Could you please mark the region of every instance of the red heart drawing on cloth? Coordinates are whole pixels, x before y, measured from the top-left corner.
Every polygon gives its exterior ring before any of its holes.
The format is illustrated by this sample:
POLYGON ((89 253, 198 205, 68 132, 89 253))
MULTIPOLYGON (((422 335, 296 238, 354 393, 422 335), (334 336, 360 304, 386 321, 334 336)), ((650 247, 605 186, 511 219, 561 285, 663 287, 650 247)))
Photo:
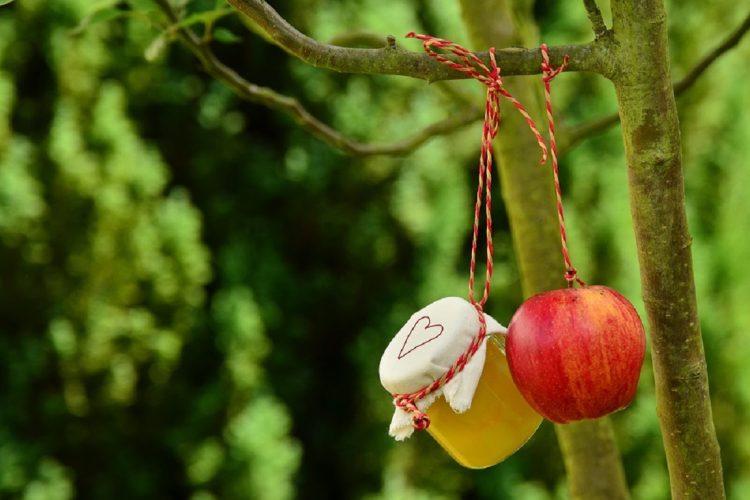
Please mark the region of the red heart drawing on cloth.
POLYGON ((406 338, 399 352, 398 359, 400 359, 416 349, 428 343, 442 335, 444 328, 442 324, 431 324, 429 316, 421 316, 414 324, 406 338), (428 330, 436 330, 439 329, 436 333, 428 330))

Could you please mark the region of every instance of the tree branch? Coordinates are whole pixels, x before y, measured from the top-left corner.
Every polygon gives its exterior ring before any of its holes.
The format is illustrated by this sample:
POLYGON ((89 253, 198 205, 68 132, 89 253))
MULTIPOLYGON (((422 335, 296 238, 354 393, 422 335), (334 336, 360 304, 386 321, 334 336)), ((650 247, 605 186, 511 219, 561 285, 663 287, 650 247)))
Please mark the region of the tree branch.
POLYGON ((587 15, 592 25, 593 30, 597 39, 605 35, 608 31, 601 12, 596 3, 596 0, 582 0, 587 11, 587 15))
MULTIPOLYGON (((480 120, 484 113, 478 109, 469 109, 428 126, 410 137, 396 143, 379 145, 361 143, 351 139, 313 116, 297 99, 281 94, 269 88, 256 85, 246 80, 236 72, 221 62, 204 42, 189 28, 183 27, 175 30, 180 39, 201 62, 207 73, 232 88, 239 97, 285 113, 291 117, 297 124, 328 144, 348 154, 360 156, 385 155, 399 156, 406 155, 435 136, 448 134, 462 127, 480 120)), ((174 28, 179 22, 179 17, 167 0, 155 0, 174 28)))
MULTIPOLYGON (((226 0, 234 7, 253 21, 272 38, 274 42, 290 54, 313 66, 349 73, 402 75, 430 81, 468 78, 464 74, 436 61, 425 53, 407 51, 395 46, 376 49, 343 47, 321 43, 300 32, 291 25, 263 0, 226 0)), ((611 58, 605 56, 607 45, 601 41, 595 41, 587 44, 549 47, 551 63, 556 66, 561 64, 565 55, 570 55, 567 70, 596 72, 607 76, 611 74, 611 58)), ((539 48, 506 48, 496 51, 496 60, 504 76, 540 74, 541 56, 539 48)), ((488 54, 484 52, 476 54, 489 64, 488 54)))
POLYGON ((558 141, 558 147, 561 155, 566 153, 588 137, 604 132, 612 126, 618 124, 620 120, 619 114, 615 112, 608 115, 574 127, 568 131, 561 129, 558 141))
POLYGON ((381 155, 402 156, 409 153, 429 140, 437 136, 449 134, 465 126, 479 121, 483 118, 484 114, 483 110, 475 109, 470 109, 459 114, 451 116, 426 127, 405 140, 391 144, 377 145, 365 144, 350 142, 348 152, 352 154, 362 156, 381 155))
MULTIPOLYGON (((739 27, 732 33, 718 46, 697 63, 684 77, 673 85, 674 95, 678 97, 690 88, 707 69, 725 53, 735 47, 750 30, 750 12, 739 27)), ((562 132, 559 148, 563 152, 569 150, 585 139, 592 135, 603 132, 612 126, 620 122, 620 115, 616 112, 576 127, 566 133, 562 132)))
POLYGON ((750 30, 750 12, 746 17, 739 27, 721 44, 705 57, 682 79, 674 85, 674 89, 675 95, 679 95, 693 85, 698 78, 705 72, 707 68, 726 52, 738 45, 743 36, 750 30))

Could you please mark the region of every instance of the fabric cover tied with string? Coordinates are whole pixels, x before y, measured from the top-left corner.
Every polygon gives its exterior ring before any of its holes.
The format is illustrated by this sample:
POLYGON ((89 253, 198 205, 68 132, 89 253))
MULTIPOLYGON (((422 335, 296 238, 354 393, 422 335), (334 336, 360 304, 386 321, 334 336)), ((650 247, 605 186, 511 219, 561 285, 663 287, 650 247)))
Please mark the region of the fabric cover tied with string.
MULTIPOLYGON (((392 394, 412 394, 441 380, 450 372, 457 359, 464 355, 476 340, 481 325, 476 308, 463 298, 448 297, 439 300, 414 313, 390 342, 381 359, 379 371, 382 386, 392 394)), ((476 346, 474 354, 468 359, 462 370, 458 371, 447 381, 438 385, 435 389, 414 401, 416 409, 412 409, 396 406, 388 433, 398 441, 410 437, 416 428, 421 430, 419 424, 414 425, 414 416, 423 416, 437 398, 443 396, 455 413, 462 413, 469 409, 484 366, 487 337, 476 346)), ((507 334, 507 329, 491 317, 483 313, 486 335, 507 334)))

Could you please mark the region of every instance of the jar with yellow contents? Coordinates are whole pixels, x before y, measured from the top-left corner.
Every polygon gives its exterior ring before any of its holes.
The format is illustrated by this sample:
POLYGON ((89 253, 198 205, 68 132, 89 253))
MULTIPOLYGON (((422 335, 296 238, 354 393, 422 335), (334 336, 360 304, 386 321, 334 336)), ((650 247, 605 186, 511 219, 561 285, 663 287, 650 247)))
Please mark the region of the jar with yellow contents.
MULTIPOLYGON (((511 377, 505 356, 503 339, 506 329, 491 317, 484 314, 488 336, 462 370, 458 372, 446 383, 415 402, 417 411, 426 414, 429 421, 428 432, 452 458, 465 467, 479 469, 497 464, 518 450, 533 434, 543 418, 531 408, 517 389, 511 377)), ((479 332, 480 324, 477 309, 465 300, 454 296, 438 300, 412 315, 386 348, 380 363, 380 379, 385 389, 394 396, 415 393, 441 379, 468 348, 479 332)), ((413 414, 397 406, 388 432, 397 440, 407 439, 414 431, 413 414)))

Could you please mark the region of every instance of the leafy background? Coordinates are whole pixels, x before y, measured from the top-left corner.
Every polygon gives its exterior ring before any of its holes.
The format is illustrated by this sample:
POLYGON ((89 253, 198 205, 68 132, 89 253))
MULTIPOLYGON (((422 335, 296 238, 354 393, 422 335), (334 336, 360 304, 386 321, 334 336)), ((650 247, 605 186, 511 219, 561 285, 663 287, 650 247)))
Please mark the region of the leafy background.
MULTIPOLYGON (((349 158, 319 142, 282 115, 243 101, 206 75, 189 53, 162 33, 160 15, 150 0, 92 3, 86 0, 21 0, 0 9, 0 497, 35 499, 100 498, 364 498, 368 499, 473 498, 566 498, 564 472, 551 424, 545 423, 528 445, 500 466, 472 472, 455 465, 426 434, 397 445, 385 434, 392 406, 376 377, 380 353, 410 312, 441 296, 465 293, 472 196, 479 124, 433 140, 406 157, 349 158)), ((749 342, 750 252, 745 229, 750 225, 749 110, 750 44, 746 42, 725 56, 679 101, 688 198, 702 327, 711 380, 712 401, 730 498, 750 498, 749 342)), ((251 81, 300 98, 316 114, 353 137, 370 142, 390 142, 463 108, 456 91, 481 102, 481 88, 469 81, 428 86, 405 78, 341 75, 305 66, 250 32, 237 16, 218 18, 217 54, 251 81)), ((583 277, 618 288, 642 310, 620 133, 616 128, 591 138, 562 157, 573 256, 583 277)), ((352 30, 398 35, 414 29, 469 43, 457 3, 416 0, 288 0, 275 5, 294 25, 322 41, 352 30)), ((634 499, 666 499, 670 493, 656 414, 651 369, 647 360, 635 404, 613 417, 634 499)), ((731 0, 709 2, 668 2, 673 75, 680 77, 746 14, 731 0)), ((611 84, 590 74, 567 74, 554 81, 559 123, 569 128, 616 109, 611 84)), ((489 312, 506 322, 522 299, 504 208, 495 204, 497 264, 489 312)), ((591 38, 581 2, 540 0, 533 6, 544 40, 552 44, 591 38)), ((203 21, 224 8, 222 2, 192 0, 182 6, 203 21)))

